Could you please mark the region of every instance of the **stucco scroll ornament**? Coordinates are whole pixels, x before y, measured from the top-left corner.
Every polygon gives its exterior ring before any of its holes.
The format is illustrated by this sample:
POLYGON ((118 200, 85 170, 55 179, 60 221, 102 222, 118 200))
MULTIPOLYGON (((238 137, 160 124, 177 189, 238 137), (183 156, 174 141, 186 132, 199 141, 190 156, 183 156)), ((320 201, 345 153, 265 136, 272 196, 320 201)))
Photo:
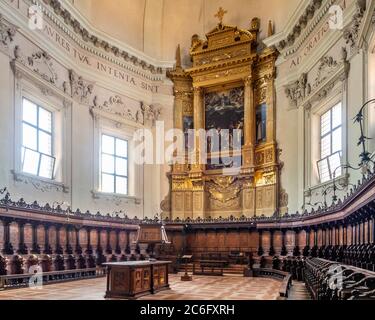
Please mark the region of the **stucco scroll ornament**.
MULTIPOLYGON (((38 74, 47 81, 55 85, 58 78, 58 77, 57 73, 54 68, 53 61, 50 55, 46 52, 42 50, 41 50, 32 54, 31 56, 27 57, 28 66, 35 72, 38 74)), ((16 51, 15 54, 16 56, 16 51)))
POLYGON ((15 36, 17 29, 16 27, 7 23, 1 14, 0 15, 0 44, 6 49, 13 40, 15 36))
POLYGON ((307 75, 306 73, 302 73, 299 79, 285 86, 285 93, 289 101, 290 108, 291 107, 297 107, 299 103, 303 101, 310 93, 311 92, 311 88, 310 84, 307 83, 307 75))
POLYGON ((338 65, 337 61, 332 57, 331 56, 327 56, 322 58, 321 58, 318 70, 317 76, 313 85, 313 88, 316 88, 320 86, 329 76, 333 72, 334 72, 338 65))
POLYGON ((80 76, 77 75, 74 70, 69 70, 69 77, 71 89, 71 96, 75 99, 82 103, 88 104, 91 96, 92 96, 94 88, 94 84, 89 82, 85 80, 80 76))
POLYGON ((98 102, 98 98, 96 95, 94 98, 93 104, 94 104, 93 108, 95 109, 102 110, 107 112, 127 119, 131 121, 136 121, 136 118, 131 110, 125 106, 125 104, 123 101, 121 96, 117 95, 113 96, 112 96, 101 104, 98 102))

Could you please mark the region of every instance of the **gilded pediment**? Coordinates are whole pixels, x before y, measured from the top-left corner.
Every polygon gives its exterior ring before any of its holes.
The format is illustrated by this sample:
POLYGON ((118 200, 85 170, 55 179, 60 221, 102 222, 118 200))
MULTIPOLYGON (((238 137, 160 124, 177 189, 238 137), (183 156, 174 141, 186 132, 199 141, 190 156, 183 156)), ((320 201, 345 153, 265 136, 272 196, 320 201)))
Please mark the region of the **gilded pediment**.
POLYGON ((208 53, 214 51, 220 50, 226 47, 237 46, 243 44, 249 44, 254 41, 255 42, 256 40, 252 33, 246 30, 239 29, 235 27, 222 24, 218 24, 213 30, 206 34, 206 40, 199 39, 197 35, 192 36, 192 43, 190 53, 193 57, 199 55, 208 53))

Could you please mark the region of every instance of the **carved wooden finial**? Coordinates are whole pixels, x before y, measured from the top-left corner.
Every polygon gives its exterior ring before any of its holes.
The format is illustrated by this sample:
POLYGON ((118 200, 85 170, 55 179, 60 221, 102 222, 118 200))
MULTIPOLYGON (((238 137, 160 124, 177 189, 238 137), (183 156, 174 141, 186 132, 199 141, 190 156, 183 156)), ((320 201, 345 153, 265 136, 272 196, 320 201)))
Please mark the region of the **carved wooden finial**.
POLYGON ((181 55, 180 44, 178 44, 176 51, 176 68, 181 68, 182 66, 181 59, 181 55))
POLYGON ((274 34, 273 29, 273 24, 271 20, 269 20, 268 29, 268 37, 270 37, 274 34))
POLYGON ((221 6, 218 11, 214 16, 215 18, 216 16, 219 20, 219 24, 222 24, 224 16, 228 11, 223 9, 221 6))

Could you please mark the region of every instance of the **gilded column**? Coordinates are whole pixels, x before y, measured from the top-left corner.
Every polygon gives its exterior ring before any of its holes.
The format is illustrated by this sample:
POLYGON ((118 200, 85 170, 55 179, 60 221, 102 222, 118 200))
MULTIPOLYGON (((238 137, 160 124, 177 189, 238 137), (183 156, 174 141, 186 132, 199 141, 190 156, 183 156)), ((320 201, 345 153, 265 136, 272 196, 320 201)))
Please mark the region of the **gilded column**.
POLYGON ((205 130, 204 129, 204 110, 203 93, 203 89, 200 87, 194 87, 194 118, 195 140, 195 156, 193 168, 194 171, 200 171, 203 169, 202 164, 205 164, 204 158, 201 157, 205 154, 204 144, 202 147, 199 133, 201 129, 205 130))
POLYGON ((275 113, 274 92, 274 79, 272 75, 270 75, 266 77, 267 87, 267 114, 266 139, 267 143, 274 143, 276 139, 275 129, 276 125, 275 118, 276 120, 275 113))
POLYGON ((205 207, 205 203, 204 184, 202 175, 206 161, 205 141, 200 139, 200 132, 203 132, 204 128, 204 114, 203 91, 202 87, 194 87, 194 127, 196 136, 195 141, 195 146, 194 150, 195 158, 192 163, 192 169, 190 173, 190 177, 192 185, 193 191, 193 197, 192 201, 193 205, 193 210, 192 214, 194 219, 200 218, 204 218, 205 207))
MULTIPOLYGON (((176 88, 174 92, 175 97, 174 108, 174 129, 177 130, 183 131, 183 113, 184 97, 185 93, 182 91, 178 91, 176 88)), ((178 155, 176 151, 173 157, 177 157, 177 164, 173 164, 173 173, 180 173, 184 171, 184 159, 181 157, 184 157, 183 151, 183 146, 180 146, 181 150, 177 150, 180 152, 179 153, 178 155)))
MULTIPOLYGON (((243 158, 243 171, 248 174, 252 171, 254 167, 255 149, 255 117, 254 94, 253 84, 252 77, 250 76, 244 79, 244 143, 242 156, 243 158)), ((247 181, 243 184, 242 197, 242 212, 244 216, 248 217, 252 217, 256 215, 255 202, 255 189, 252 182, 247 181)))
POLYGON ((254 99, 253 80, 251 76, 244 79, 244 137, 243 160, 243 165, 246 169, 254 167, 254 161, 255 139, 255 112, 254 99))

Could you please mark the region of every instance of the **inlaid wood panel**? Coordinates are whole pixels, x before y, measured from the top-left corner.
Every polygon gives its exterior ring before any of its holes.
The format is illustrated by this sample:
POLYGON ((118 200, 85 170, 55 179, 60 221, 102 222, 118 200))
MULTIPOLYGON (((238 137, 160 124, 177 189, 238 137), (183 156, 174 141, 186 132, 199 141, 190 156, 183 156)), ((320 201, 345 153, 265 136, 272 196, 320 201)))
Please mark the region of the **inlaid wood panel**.
POLYGON ((129 238, 130 244, 134 243, 136 241, 137 237, 137 232, 133 232, 135 231, 131 232, 130 231, 129 238))
POLYGON ((323 245, 323 233, 321 229, 319 229, 318 232, 317 236, 318 238, 318 245, 319 247, 323 245))
POLYGON ((226 240, 227 239, 226 243, 227 249, 232 250, 230 249, 236 250, 240 247, 239 238, 238 232, 234 231, 228 231, 226 240))
POLYGON ((127 236, 125 231, 121 231, 119 234, 119 244, 122 251, 126 251, 125 250, 127 246, 127 236))
POLYGON ((33 234, 32 225, 30 224, 25 224, 24 227, 24 242, 26 246, 30 249, 32 248, 33 242, 33 234))
POLYGON ((70 229, 68 233, 69 238, 69 242, 71 246, 75 246, 76 244, 76 230, 72 229, 70 229))
POLYGON ((45 241, 45 229, 43 225, 38 225, 37 230, 37 241, 39 245, 44 247, 45 241))
POLYGON ((173 233, 173 242, 174 248, 176 251, 177 252, 181 252, 183 248, 184 244, 184 241, 183 236, 180 232, 177 232, 173 233))
POLYGON ((206 242, 207 248, 216 248, 217 246, 217 240, 216 242, 217 237, 217 233, 214 231, 209 231, 206 233, 206 237, 207 241, 206 242))
POLYGON ((85 247, 87 247, 88 243, 88 241, 87 230, 83 228, 79 230, 79 240, 80 246, 85 247))
POLYGON ((4 245, 4 226, 1 220, 0 223, 0 247, 3 247, 4 245))
POLYGON ((219 232, 217 236, 217 246, 220 248, 226 248, 226 236, 224 232, 219 232))
POLYGON ((285 237, 285 244, 288 250, 291 251, 295 246, 295 232, 293 231, 287 231, 285 237))
POLYGON ((279 251, 281 249, 282 245, 282 232, 280 231, 275 231, 274 234, 273 238, 274 246, 275 250, 279 251))
POLYGON ((100 243, 103 248, 107 245, 107 241, 108 237, 107 232, 104 230, 103 229, 100 233, 100 243))
POLYGON ((18 224, 15 222, 14 222, 10 224, 9 229, 9 240, 12 245, 14 249, 17 249, 19 245, 19 231, 18 224))
POLYGON ((111 231, 109 237, 110 235, 110 244, 113 250, 117 249, 116 248, 117 242, 117 236, 115 231, 111 231))
POLYGON ((67 243, 67 233, 66 228, 62 227, 64 228, 61 228, 59 234, 59 238, 60 246, 65 247, 67 243))
POLYGON ((342 226, 341 225, 338 231, 339 241, 339 245, 344 245, 343 238, 344 230, 342 226))
POLYGON ((304 249, 302 248, 306 247, 306 232, 305 230, 301 230, 298 235, 298 244, 300 249, 304 249))
POLYGON ((56 244, 56 228, 53 226, 51 226, 48 230, 48 241, 49 245, 53 248, 55 248, 56 244))
POLYGON ((259 235, 257 231, 253 231, 250 233, 249 242, 249 246, 253 249, 251 250, 256 251, 258 249, 259 245, 259 235))
POLYGON ((315 236, 315 233, 312 229, 309 234, 310 247, 313 247, 315 243, 315 238, 314 240, 315 236))
POLYGON ((262 234, 262 245, 265 250, 268 250, 270 248, 271 244, 271 233, 268 231, 264 231, 262 234))
POLYGON ((91 246, 95 249, 97 247, 98 243, 98 231, 95 229, 94 229, 90 231, 90 242, 91 246))
POLYGON ((245 249, 247 249, 249 246, 249 232, 246 230, 240 230, 239 233, 239 247, 245 249))

